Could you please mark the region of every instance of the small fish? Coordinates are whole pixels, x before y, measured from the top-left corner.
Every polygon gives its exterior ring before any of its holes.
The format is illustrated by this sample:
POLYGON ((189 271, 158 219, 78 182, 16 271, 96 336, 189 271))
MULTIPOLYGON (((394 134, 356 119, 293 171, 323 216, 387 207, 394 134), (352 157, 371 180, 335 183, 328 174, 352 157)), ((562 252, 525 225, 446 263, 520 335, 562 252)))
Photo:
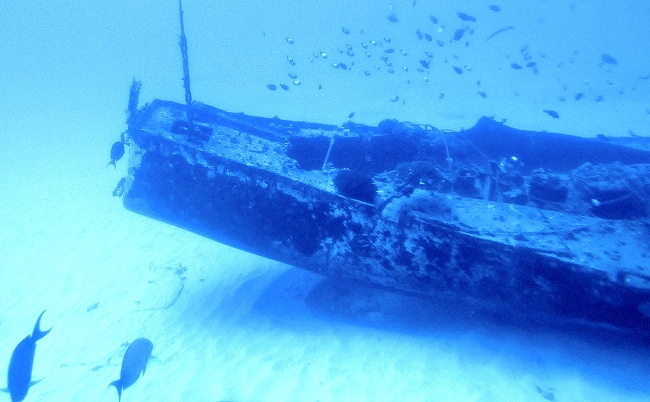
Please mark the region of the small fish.
POLYGON ((457 12, 457 15, 461 20, 471 22, 475 22, 477 21, 476 18, 465 13, 461 12, 457 12))
POLYGON ((122 391, 135 383, 140 376, 140 372, 144 375, 148 361, 151 356, 153 345, 151 341, 145 338, 138 338, 130 344, 125 353, 122 363, 120 375, 119 379, 110 383, 109 386, 115 386, 118 393, 118 401, 121 401, 121 395, 122 391))
POLYGON ((438 21, 437 17, 433 16, 431 16, 429 17, 431 22, 434 24, 438 24, 439 21, 438 21))
POLYGON ((511 68, 516 69, 522 69, 522 66, 516 63, 511 63, 510 66, 511 68))
POLYGON ((124 141, 118 141, 113 144, 111 148, 110 155, 111 161, 105 166, 113 165, 115 169, 116 167, 116 162, 122 158, 125 153, 124 141))
POLYGON ((348 116, 349 119, 353 118, 355 114, 355 112, 351 112, 348 116))
POLYGON ((286 91, 290 89, 289 88, 286 84, 280 84, 280 87, 284 90, 286 91))
POLYGON ((267 84, 267 88, 272 91, 275 91, 277 88, 278 87, 274 84, 267 84))
POLYGON ((556 111, 552 110, 546 110, 546 109, 542 111, 555 119, 559 118, 559 114, 556 111))
POLYGON ((416 35, 418 39, 418 40, 422 40, 423 39, 423 35, 421 31, 419 29, 417 30, 416 31, 416 35))
POLYGON ((577 100, 581 100, 584 96, 584 94, 582 93, 576 93, 575 97, 574 98, 577 102, 577 100))
POLYGON ((420 59, 422 60, 419 60, 420 64, 426 69, 429 69, 431 61, 424 60, 420 59))
POLYGON ((612 56, 608 54, 602 54, 601 57, 602 62, 612 65, 617 65, 618 63, 616 59, 612 56))
POLYGON ((461 68, 454 66, 453 68, 456 73, 459 74, 463 74, 463 70, 461 68))
POLYGON ((342 27, 342 32, 347 35, 351 33, 350 32, 348 28, 344 27, 342 27))
POLYGON ((428 42, 431 42, 432 40, 432 36, 430 34, 426 33, 425 32, 424 37, 428 42))
POLYGON ((452 39, 452 41, 459 41, 463 36, 465 32, 465 29, 457 29, 454 33, 454 35, 452 39))
POLYGON ((497 5, 489 5, 489 9, 494 12, 498 12, 500 11, 500 7, 497 5))
POLYGON ((387 48, 389 49, 385 49, 384 52, 385 53, 390 54, 395 52, 395 49, 393 48, 387 48))
POLYGON ((34 327, 32 334, 23 339, 15 348, 11 357, 8 370, 8 388, 3 390, 10 393, 12 402, 18 402, 23 401, 27 394, 30 387, 40 381, 31 381, 33 364, 35 355, 36 341, 44 337, 50 332, 51 328, 46 331, 40 331, 40 320, 45 311, 43 311, 39 316, 34 327))

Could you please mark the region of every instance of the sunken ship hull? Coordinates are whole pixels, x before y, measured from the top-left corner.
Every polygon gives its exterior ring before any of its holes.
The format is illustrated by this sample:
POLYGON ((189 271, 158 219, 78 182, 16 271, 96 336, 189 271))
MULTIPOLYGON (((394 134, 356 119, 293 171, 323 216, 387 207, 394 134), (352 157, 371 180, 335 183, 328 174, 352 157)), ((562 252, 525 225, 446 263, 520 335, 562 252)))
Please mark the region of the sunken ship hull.
POLYGON ((132 113, 128 121, 129 167, 123 190, 124 207, 246 251, 332 277, 356 280, 416 294, 469 301, 477 306, 534 320, 544 316, 569 322, 589 323, 628 330, 635 334, 650 334, 650 228, 648 223, 650 183, 650 153, 605 142, 556 134, 518 131, 484 117, 472 129, 449 133, 432 127, 386 120, 373 127, 349 123, 339 126, 263 118, 227 112, 194 101, 189 120, 186 105, 157 100, 132 113))

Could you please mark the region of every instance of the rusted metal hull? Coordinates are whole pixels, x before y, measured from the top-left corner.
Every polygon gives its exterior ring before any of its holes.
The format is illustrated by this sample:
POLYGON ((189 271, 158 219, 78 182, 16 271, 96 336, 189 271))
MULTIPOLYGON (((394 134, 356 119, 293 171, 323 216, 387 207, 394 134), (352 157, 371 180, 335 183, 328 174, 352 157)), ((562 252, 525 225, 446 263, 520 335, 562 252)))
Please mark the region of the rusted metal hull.
POLYGON ((646 335, 650 333, 650 231, 648 225, 646 187, 633 185, 636 197, 609 193, 620 188, 602 188, 587 179, 603 168, 632 175, 646 172, 650 153, 556 134, 522 132, 485 120, 469 131, 454 133, 387 120, 376 127, 348 124, 343 127, 251 117, 195 103, 192 124, 186 122, 185 105, 154 100, 129 121, 130 159, 123 204, 129 209, 253 253, 336 278, 349 278, 408 292, 469 300, 482 306, 532 317, 544 315, 564 320, 610 326, 646 335), (571 146, 565 159, 539 156, 545 146, 551 154, 559 146, 571 146), (609 216, 623 205, 634 208, 630 216, 609 216))

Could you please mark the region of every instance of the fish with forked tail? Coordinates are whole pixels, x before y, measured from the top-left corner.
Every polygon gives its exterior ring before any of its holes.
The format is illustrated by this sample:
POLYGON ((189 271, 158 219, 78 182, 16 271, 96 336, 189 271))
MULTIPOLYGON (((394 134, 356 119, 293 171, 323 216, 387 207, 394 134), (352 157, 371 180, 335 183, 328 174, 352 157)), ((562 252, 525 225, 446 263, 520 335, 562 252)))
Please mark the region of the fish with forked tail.
POLYGON ((16 347, 13 351, 8 370, 7 389, 2 390, 10 393, 12 402, 18 402, 23 401, 27 394, 30 387, 40 381, 31 381, 33 364, 35 355, 36 341, 42 338, 50 332, 51 328, 46 331, 40 331, 40 320, 45 311, 43 311, 39 316, 34 327, 32 334, 23 339, 16 347))
POLYGON ((120 375, 119 379, 110 383, 109 386, 115 386, 118 393, 118 401, 121 401, 121 395, 122 391, 135 383, 140 376, 141 372, 143 376, 153 348, 153 344, 149 339, 143 338, 138 338, 130 344, 125 353, 122 363, 120 375))
POLYGON ((121 135, 121 140, 114 143, 111 148, 110 155, 111 161, 105 166, 113 165, 116 169, 116 162, 124 156, 125 152, 125 146, 126 142, 125 137, 123 132, 121 135))

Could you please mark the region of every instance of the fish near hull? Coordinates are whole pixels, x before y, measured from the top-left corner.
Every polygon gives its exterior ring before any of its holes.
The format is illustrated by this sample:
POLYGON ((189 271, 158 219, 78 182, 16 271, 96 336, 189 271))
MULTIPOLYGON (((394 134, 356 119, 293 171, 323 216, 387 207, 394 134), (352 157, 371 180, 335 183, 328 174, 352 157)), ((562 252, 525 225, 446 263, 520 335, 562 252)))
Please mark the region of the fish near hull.
POLYGON ((106 168, 110 165, 113 165, 115 169, 116 167, 116 162, 120 160, 125 153, 125 146, 123 141, 117 141, 112 145, 110 154, 111 160, 107 163, 106 168))

